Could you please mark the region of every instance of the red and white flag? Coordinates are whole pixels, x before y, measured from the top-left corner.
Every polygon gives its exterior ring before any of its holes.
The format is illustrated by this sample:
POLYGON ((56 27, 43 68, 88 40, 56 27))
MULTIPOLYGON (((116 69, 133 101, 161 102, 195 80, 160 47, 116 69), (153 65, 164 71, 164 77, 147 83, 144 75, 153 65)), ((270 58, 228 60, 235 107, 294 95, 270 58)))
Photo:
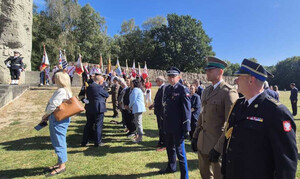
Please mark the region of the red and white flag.
POLYGON ((148 77, 148 71, 147 66, 145 61, 145 64, 142 75, 142 78, 145 79, 148 77))
POLYGON ((83 66, 82 63, 81 55, 79 53, 79 58, 78 58, 75 71, 80 75, 80 74, 84 72, 83 66))
POLYGON ((50 65, 48 57, 46 52, 45 45, 43 45, 44 49, 42 60, 42 65, 41 63, 40 71, 43 71, 46 67, 50 65))
POLYGON ((133 64, 131 72, 131 76, 135 78, 137 74, 136 73, 135 65, 135 61, 133 61, 133 64))

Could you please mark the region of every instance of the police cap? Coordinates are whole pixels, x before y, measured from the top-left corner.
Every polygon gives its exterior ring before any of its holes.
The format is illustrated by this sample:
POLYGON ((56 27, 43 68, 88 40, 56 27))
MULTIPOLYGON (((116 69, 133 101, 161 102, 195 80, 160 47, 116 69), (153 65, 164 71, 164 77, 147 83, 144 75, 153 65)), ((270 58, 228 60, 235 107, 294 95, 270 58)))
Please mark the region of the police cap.
POLYGON ((179 69, 175 67, 171 67, 171 68, 167 70, 167 74, 168 76, 173 75, 177 76, 178 75, 180 74, 180 70, 179 69))
POLYGON ((270 73, 261 65, 257 63, 247 59, 244 59, 242 63, 240 68, 234 75, 238 76, 241 75, 249 75, 253 76, 258 79, 262 81, 266 81, 267 77, 271 78, 275 77, 270 73))

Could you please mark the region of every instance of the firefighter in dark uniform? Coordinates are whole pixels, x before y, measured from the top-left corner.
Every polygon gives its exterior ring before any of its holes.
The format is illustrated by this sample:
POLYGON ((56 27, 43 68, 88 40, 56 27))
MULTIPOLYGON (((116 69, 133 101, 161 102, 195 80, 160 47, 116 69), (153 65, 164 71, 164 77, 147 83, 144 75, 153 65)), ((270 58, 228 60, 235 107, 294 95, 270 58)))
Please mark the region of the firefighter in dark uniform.
POLYGON ((179 161, 179 165, 181 174, 181 178, 188 178, 188 170, 186 154, 185 149, 184 139, 189 136, 191 115, 191 109, 190 94, 188 89, 179 83, 180 77, 180 70, 175 67, 171 67, 167 72, 168 78, 170 85, 166 86, 163 98, 164 112, 163 129, 165 133, 165 142, 167 151, 168 159, 168 165, 166 169, 160 170, 160 174, 170 173, 174 173, 176 170, 176 154, 179 161))
POLYGON ((23 58, 24 57, 20 57, 20 52, 18 51, 14 51, 14 56, 9 57, 8 59, 4 61, 5 65, 10 69, 11 81, 11 85, 18 85, 20 74, 20 72, 21 68, 22 70, 24 69, 23 58))
POLYGON ((223 151, 222 166, 222 173, 225 179, 270 179, 274 178, 287 179, 294 179, 297 167, 297 156, 296 135, 295 137, 296 128, 293 117, 287 108, 276 100, 268 95, 263 88, 263 84, 267 77, 271 75, 260 64, 244 59, 240 69, 236 72, 237 78, 238 89, 245 97, 239 98, 229 114, 228 121, 225 131, 225 139, 223 151))

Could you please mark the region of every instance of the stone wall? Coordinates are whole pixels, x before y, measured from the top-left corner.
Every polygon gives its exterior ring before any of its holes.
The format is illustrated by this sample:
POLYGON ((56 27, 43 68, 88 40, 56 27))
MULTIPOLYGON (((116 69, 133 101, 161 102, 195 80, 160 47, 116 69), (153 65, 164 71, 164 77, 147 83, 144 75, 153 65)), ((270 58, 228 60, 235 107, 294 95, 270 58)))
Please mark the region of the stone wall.
MULTIPOLYGON (((10 80, 10 76, 8 68, 4 64, 4 60, 6 60, 9 56, 13 55, 13 50, 19 50, 24 58, 23 62, 27 65, 26 71, 31 71, 31 63, 32 37, 32 16, 33 0, 0 0, 0 83, 8 84, 10 80)), ((21 83, 24 83, 25 79, 25 75, 21 75, 21 83)))
MULTIPOLYGON (((27 71, 21 75, 25 76, 25 83, 29 85, 38 85, 40 82, 40 72, 38 71, 27 71)), ((182 79, 186 80, 190 83, 192 83, 194 79, 196 79, 201 80, 205 87, 206 86, 210 84, 206 79, 206 75, 205 74, 189 73, 181 73, 182 79)), ((160 76, 164 76, 167 81, 167 76, 165 71, 162 70, 158 70, 148 69, 149 77, 153 85, 155 85, 155 81, 156 77, 160 76)), ((81 76, 75 74, 73 79, 73 83, 72 86, 81 86, 82 84, 81 76)), ((224 79, 226 82, 232 85, 234 84, 234 81, 235 77, 229 76, 225 76, 224 79)), ((51 78, 52 76, 52 74, 54 73, 50 73, 51 78)))

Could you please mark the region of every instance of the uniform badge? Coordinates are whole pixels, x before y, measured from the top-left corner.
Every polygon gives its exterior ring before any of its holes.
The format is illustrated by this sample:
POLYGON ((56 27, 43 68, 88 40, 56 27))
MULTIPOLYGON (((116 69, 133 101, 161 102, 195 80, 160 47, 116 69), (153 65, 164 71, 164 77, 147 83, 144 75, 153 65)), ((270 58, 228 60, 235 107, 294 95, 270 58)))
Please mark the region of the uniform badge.
POLYGON ((254 108, 258 108, 258 104, 256 104, 255 103, 254 108))
POLYGON ((283 121, 283 128, 285 132, 290 132, 292 129, 291 122, 289 121, 283 121))
POLYGON ((260 122, 263 122, 263 118, 255 117, 247 117, 248 121, 249 120, 260 122))

